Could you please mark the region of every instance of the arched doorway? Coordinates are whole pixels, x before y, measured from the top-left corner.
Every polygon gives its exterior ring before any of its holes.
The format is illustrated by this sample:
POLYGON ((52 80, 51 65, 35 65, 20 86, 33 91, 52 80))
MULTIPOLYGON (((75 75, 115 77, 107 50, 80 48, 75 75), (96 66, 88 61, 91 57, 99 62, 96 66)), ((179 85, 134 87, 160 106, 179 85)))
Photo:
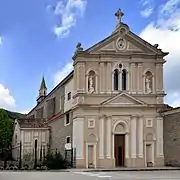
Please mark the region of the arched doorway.
POLYGON ((126 122, 124 121, 119 121, 115 123, 113 130, 114 135, 113 138, 114 157, 115 161, 115 166, 118 167, 122 167, 126 166, 126 159, 128 156, 129 143, 128 126, 126 122))
POLYGON ((94 134, 89 134, 88 138, 87 136, 86 149, 86 168, 96 168, 96 157, 97 159, 96 154, 96 150, 97 140, 97 136, 94 134))

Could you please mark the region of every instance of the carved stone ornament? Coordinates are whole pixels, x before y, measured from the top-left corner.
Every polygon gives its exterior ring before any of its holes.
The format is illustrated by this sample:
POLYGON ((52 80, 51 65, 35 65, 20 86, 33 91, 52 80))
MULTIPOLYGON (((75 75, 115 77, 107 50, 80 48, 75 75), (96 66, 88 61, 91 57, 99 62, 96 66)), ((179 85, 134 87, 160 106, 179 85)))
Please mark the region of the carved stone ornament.
POLYGON ((146 93, 152 93, 152 75, 149 71, 147 74, 146 72, 145 81, 145 87, 146 93))
POLYGON ((126 29, 123 27, 119 29, 119 33, 122 37, 123 36, 126 34, 126 29))
POLYGON ((90 71, 89 75, 88 76, 88 92, 90 93, 94 93, 95 91, 95 72, 94 71, 90 71))
POLYGON ((124 38, 120 37, 116 42, 116 46, 118 50, 124 50, 126 47, 127 42, 126 41, 124 38))

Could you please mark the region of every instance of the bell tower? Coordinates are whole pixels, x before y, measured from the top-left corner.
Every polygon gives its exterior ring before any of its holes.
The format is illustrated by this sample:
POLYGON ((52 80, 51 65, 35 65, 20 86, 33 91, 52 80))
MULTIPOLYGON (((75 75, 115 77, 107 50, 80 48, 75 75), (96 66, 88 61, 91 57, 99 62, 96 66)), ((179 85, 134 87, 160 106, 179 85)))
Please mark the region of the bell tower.
POLYGON ((39 103, 46 97, 47 93, 47 89, 44 77, 43 75, 41 85, 39 91, 39 95, 37 99, 37 103, 39 103))

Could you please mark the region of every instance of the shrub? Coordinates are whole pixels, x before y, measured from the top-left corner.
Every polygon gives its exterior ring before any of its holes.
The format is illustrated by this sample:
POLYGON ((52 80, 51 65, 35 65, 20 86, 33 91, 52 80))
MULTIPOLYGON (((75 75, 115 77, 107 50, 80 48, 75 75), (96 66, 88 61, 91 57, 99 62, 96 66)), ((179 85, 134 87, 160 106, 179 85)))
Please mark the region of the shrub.
POLYGON ((49 169, 65 169, 67 168, 69 164, 67 160, 64 159, 60 152, 56 152, 55 154, 51 153, 47 155, 45 159, 43 164, 49 169))
POLYGON ((24 167, 24 170, 28 170, 29 168, 30 167, 26 164, 22 167, 24 167))
POLYGON ((18 170, 18 168, 19 167, 15 166, 14 165, 13 170, 18 170))

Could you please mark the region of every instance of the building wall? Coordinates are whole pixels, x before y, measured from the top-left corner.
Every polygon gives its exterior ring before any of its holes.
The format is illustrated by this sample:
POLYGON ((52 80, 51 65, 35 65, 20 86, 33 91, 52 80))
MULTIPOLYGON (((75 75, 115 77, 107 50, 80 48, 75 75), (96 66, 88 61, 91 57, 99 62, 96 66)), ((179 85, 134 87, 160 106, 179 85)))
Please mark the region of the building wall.
POLYGON ((18 125, 17 120, 15 120, 15 121, 14 125, 15 123, 14 130, 12 140, 12 157, 16 160, 17 160, 19 156, 19 152, 20 140, 21 137, 19 123, 18 125))
POLYGON ((49 141, 49 129, 45 128, 33 129, 23 129, 25 128, 21 129, 21 133, 22 151, 22 159, 29 158, 32 160, 34 159, 34 152, 35 144, 35 140, 37 140, 37 159, 40 159, 40 152, 42 147, 42 154, 42 155, 47 153, 48 149, 49 141))
POLYGON ((73 99, 74 89, 73 91, 74 87, 73 88, 74 84, 74 81, 72 77, 65 85, 65 89, 63 90, 65 90, 64 94, 65 92, 64 96, 64 100, 65 98, 64 103, 64 112, 66 112, 70 110, 73 106, 73 99), (68 101, 68 93, 71 93, 71 97, 68 101))
POLYGON ((20 156, 20 140, 21 142, 21 149, 22 147, 21 153, 22 151, 21 155, 22 161, 25 162, 25 161, 29 162, 34 160, 34 155, 35 141, 37 138, 37 158, 39 161, 40 157, 40 152, 42 149, 42 156, 47 154, 49 143, 49 133, 50 133, 48 128, 20 128, 18 123, 16 123, 14 130, 13 138, 12 143, 12 149, 13 147, 12 153, 13 157, 15 160, 19 160, 20 156))
POLYGON ((42 107, 43 109, 43 113, 42 117, 45 118, 49 119, 54 115, 58 114, 59 113, 63 113, 64 111, 64 97, 65 99, 64 90, 64 85, 58 87, 49 95, 40 103, 27 115, 27 117, 31 117, 33 114, 35 118, 39 117, 37 115, 41 113, 38 113, 38 109, 39 111, 42 107), (55 104, 54 106, 54 102, 50 102, 55 98, 55 104))
POLYGON ((70 111, 70 124, 66 125, 65 124, 65 115, 60 116, 60 117, 53 121, 49 123, 49 125, 51 128, 51 138, 50 142, 51 146, 50 145, 51 151, 52 152, 57 152, 55 151, 61 152, 62 155, 65 155, 66 146, 71 146, 71 141, 68 145, 66 142, 66 138, 69 137, 72 142, 72 126, 73 128, 72 119, 72 114, 70 111))
POLYGON ((178 112, 179 110, 176 112, 169 113, 164 115, 164 150, 165 164, 168 165, 180 165, 180 154, 179 156, 180 148, 180 112, 178 112))

